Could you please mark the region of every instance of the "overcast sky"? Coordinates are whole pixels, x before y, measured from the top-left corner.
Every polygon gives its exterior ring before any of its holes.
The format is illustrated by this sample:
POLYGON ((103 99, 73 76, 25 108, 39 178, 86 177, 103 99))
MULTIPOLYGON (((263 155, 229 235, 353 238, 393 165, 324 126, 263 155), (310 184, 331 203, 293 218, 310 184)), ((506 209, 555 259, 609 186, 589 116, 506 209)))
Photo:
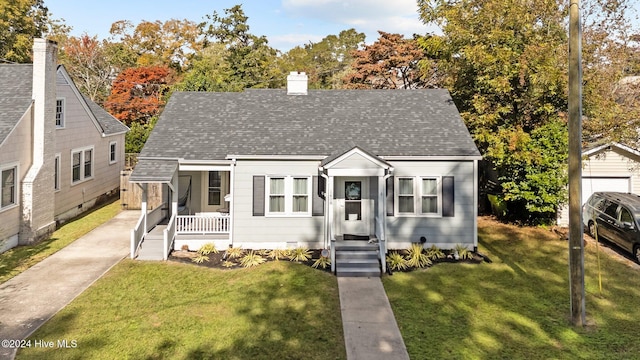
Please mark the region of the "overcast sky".
MULTIPOLYGON (((366 34, 366 42, 371 43, 378 38, 378 30, 394 33, 400 33, 410 38, 414 33, 424 34, 435 29, 429 28, 420 21, 415 0, 245 0, 242 4, 252 35, 266 35, 270 45, 282 51, 286 51, 297 45, 319 41, 324 37, 351 28, 366 34)), ((67 0, 45 0, 45 4, 55 19, 64 19, 66 24, 72 27, 72 35, 78 36, 86 33, 91 36, 97 35, 101 39, 108 37, 111 24, 119 20, 129 20, 135 25, 144 20, 150 21, 176 19, 186 19, 196 22, 202 21, 205 15, 212 14, 215 10, 222 15, 224 10, 240 3, 240 1, 219 0, 213 1, 191 0, 111 0, 107 1, 67 0)))

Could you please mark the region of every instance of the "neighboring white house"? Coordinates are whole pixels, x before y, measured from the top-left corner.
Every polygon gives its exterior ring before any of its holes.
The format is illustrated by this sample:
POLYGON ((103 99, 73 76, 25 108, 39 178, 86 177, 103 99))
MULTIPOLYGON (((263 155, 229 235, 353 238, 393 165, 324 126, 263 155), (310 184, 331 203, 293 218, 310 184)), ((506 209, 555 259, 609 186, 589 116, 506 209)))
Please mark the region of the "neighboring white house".
POLYGON ((246 90, 242 93, 178 92, 173 94, 144 147, 130 180, 145 189, 149 183, 164 183, 168 205, 148 213, 143 204, 142 217, 132 236, 132 257, 137 257, 141 242, 156 238, 162 245, 156 256, 166 259, 171 249, 187 246, 194 251, 205 242, 214 241, 219 250, 230 246, 254 249, 298 247, 333 250, 350 239, 363 239, 375 243, 383 260, 387 248, 405 248, 417 241, 449 250, 458 244, 477 248, 477 184, 479 153, 447 90, 307 90, 307 76, 303 73, 292 73, 288 78, 288 90, 246 90), (152 228, 162 220, 169 220, 154 237, 152 228))
POLYGON ((21 244, 28 244, 48 235, 55 229, 56 225, 87 210, 103 197, 118 193, 120 172, 124 162, 124 135, 129 129, 90 100, 82 96, 63 67, 57 65, 57 45, 53 42, 41 39, 34 39, 34 64, 0 64, 0 185, 0 252, 21 244))
MULTIPOLYGON (((584 204, 593 193, 603 191, 633 193, 640 194, 640 152, 623 144, 613 142, 589 148, 583 151, 582 186, 582 203, 584 204)), ((559 226, 568 226, 569 219, 568 214, 568 206, 565 205, 559 210, 557 222, 559 226)))

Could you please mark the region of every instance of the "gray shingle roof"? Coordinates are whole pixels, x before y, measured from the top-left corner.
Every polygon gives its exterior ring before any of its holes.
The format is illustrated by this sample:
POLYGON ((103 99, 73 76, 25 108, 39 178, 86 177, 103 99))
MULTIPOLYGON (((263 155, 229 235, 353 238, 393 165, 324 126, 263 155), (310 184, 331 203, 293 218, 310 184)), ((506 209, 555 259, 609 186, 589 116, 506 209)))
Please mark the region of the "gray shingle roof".
POLYGON ((296 96, 287 95, 285 90, 250 90, 240 93, 176 92, 172 96, 142 151, 142 157, 183 158, 193 160, 213 160, 224 159, 229 155, 329 155, 346 146, 358 146, 380 156, 476 156, 480 155, 447 90, 431 90, 309 90, 308 95, 296 96))
POLYGON ((27 110, 32 102, 32 65, 28 64, 17 65, 11 64, 4 64, 0 66, 0 144, 3 142, 27 110))
POLYGON ((82 95, 84 101, 86 102, 102 129, 102 132, 106 135, 110 135, 126 132, 130 129, 110 114, 97 104, 92 101, 88 96, 82 95))
MULTIPOLYGON (((2 64, 0 67, 0 143, 2 143, 24 114, 32 102, 33 78, 32 72, 33 68, 33 64, 2 64)), ((101 129, 97 129, 106 135, 122 133, 128 131, 128 128, 98 105, 82 94, 81 101, 85 101, 90 110, 95 117, 101 129)))
POLYGON ((178 167, 178 161, 162 160, 142 159, 136 164, 134 172, 130 175, 129 182, 138 182, 142 183, 147 182, 156 182, 167 183, 171 182, 173 176, 178 167))

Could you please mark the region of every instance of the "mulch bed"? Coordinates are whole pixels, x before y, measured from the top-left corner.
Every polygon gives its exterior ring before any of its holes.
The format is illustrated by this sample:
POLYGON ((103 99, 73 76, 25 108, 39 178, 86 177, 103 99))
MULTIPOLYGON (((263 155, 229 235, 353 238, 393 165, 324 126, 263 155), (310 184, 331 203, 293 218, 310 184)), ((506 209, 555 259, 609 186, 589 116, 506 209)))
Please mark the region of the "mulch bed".
MULTIPOLYGON (((225 266, 224 250, 217 253, 210 253, 208 256, 209 260, 199 263, 195 263, 192 259, 197 256, 197 252, 184 250, 174 250, 169 257, 170 261, 192 264, 205 267, 226 270, 230 270, 242 268, 239 262, 239 258, 231 260, 234 264, 233 266, 225 266)), ((453 257, 452 252, 444 250, 446 256, 441 259, 435 259, 430 267, 437 265, 439 263, 463 263, 478 264, 482 262, 492 262, 489 258, 478 253, 473 253, 473 259, 457 260, 453 257)), ((322 250, 310 250, 312 255, 310 260, 300 263, 311 267, 320 256, 322 250)), ((428 268, 416 269, 412 268, 394 272, 407 272, 428 269, 428 268)), ((264 256, 263 256, 265 262, 278 261, 264 256)), ((330 266, 325 269, 318 267, 317 270, 330 272, 330 266)), ((281 259, 279 261, 290 261, 286 259, 281 259)), ((245 254, 250 250, 245 250, 245 254)))
MULTIPOLYGON (((210 260, 199 263, 195 263, 192 259, 198 255, 197 252, 182 250, 174 250, 169 257, 170 261, 193 264, 205 267, 227 270, 242 268, 239 262, 240 258, 229 260, 235 264, 230 267, 223 265, 226 259, 224 259, 225 252, 221 251, 217 253, 210 253, 208 256, 210 260)), ((312 255, 311 260, 304 262, 300 262, 300 263, 311 267, 315 261, 320 257, 321 250, 310 250, 312 255)), ((290 261, 287 259, 274 260, 266 256, 262 256, 265 260, 265 262, 278 261, 290 261)), ((318 268, 318 270, 329 271, 330 273, 330 266, 326 269, 318 268)), ((244 253, 245 254, 250 250, 245 250, 244 253)))

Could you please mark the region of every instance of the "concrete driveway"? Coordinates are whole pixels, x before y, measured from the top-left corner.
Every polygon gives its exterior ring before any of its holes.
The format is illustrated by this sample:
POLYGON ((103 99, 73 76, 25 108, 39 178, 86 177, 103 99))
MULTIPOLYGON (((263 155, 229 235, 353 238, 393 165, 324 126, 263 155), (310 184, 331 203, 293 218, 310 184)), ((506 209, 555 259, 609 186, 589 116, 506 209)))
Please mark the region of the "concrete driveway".
MULTIPOLYGON (((130 254, 130 231, 134 226, 140 214, 140 211, 123 211, 109 221, 19 275, 0 285, 0 341, 25 339, 49 319, 68 304, 122 259, 130 254)), ((13 359, 16 349, 8 347, 4 341, 0 348, 0 359, 13 359)))

